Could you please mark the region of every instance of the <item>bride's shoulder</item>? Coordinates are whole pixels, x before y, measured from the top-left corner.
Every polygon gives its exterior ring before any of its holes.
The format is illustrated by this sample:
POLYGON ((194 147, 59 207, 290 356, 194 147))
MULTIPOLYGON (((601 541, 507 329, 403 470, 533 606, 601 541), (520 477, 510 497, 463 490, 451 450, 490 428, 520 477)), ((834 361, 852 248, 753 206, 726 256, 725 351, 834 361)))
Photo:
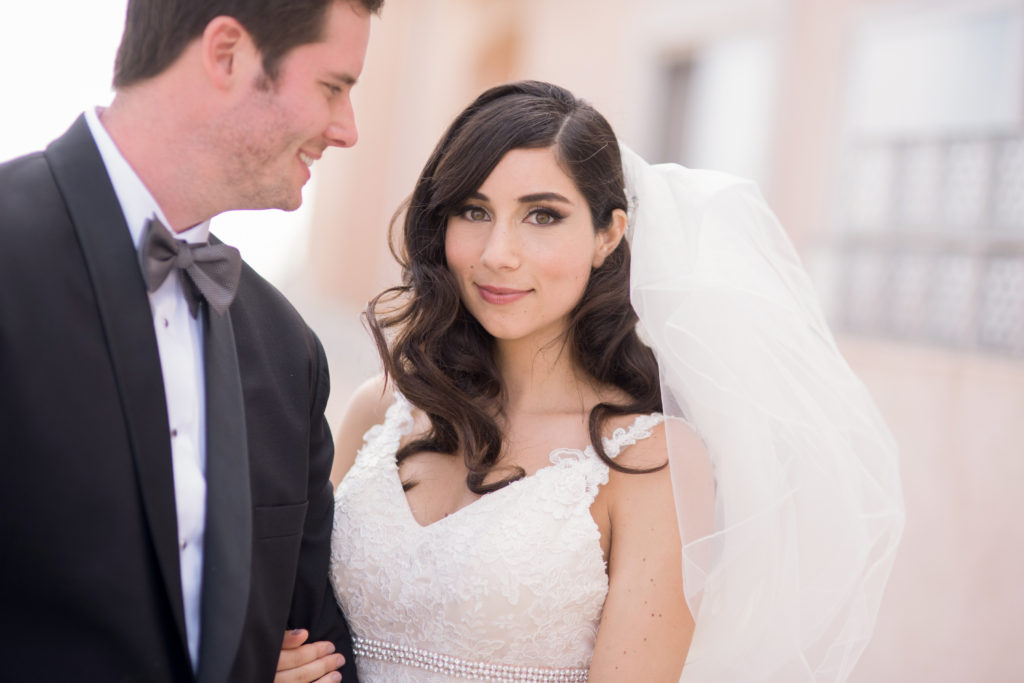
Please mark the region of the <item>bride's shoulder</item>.
POLYGON ((657 420, 637 415, 622 418, 619 426, 629 435, 614 461, 628 471, 612 469, 599 497, 610 522, 620 537, 631 536, 650 538, 659 544, 675 527, 673 480, 687 482, 687 495, 708 490, 713 479, 706 449, 702 440, 689 423, 677 418, 663 418, 657 415, 657 420), (671 470, 669 466, 669 448, 672 452, 671 470), (671 524, 665 525, 665 520, 671 520, 671 524), (656 534, 648 533, 659 528, 656 534))
POLYGON ((335 456, 330 480, 336 485, 352 465, 359 450, 363 443, 363 437, 370 428, 384 421, 388 409, 395 400, 394 387, 387 382, 384 375, 380 374, 367 380, 356 389, 351 396, 345 409, 335 440, 335 456))
POLYGON ((605 439, 617 444, 619 449, 615 459, 617 464, 630 469, 648 469, 660 467, 667 463, 669 443, 676 451, 696 455, 704 454, 703 443, 690 424, 678 418, 667 418, 659 414, 632 414, 611 418, 605 430, 605 439))
POLYGON ((395 390, 393 384, 388 382, 384 374, 379 374, 365 381, 353 392, 346 409, 343 421, 349 420, 358 425, 365 425, 367 429, 384 421, 388 408, 395 402, 395 390))

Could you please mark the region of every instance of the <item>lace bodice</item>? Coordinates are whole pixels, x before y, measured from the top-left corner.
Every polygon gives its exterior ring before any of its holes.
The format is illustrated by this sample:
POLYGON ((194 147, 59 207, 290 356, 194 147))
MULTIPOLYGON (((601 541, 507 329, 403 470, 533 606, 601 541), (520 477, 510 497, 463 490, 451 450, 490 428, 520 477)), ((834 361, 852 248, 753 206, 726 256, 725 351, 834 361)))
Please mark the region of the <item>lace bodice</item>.
MULTIPOLYGON (((401 440, 412 428, 411 405, 398 394, 383 423, 370 429, 351 469, 337 489, 331 559, 331 581, 355 638, 358 669, 363 682, 442 681, 452 679, 558 681, 585 680, 608 587, 599 531, 589 511, 600 486, 608 481, 609 470, 592 449, 559 449, 550 454, 551 464, 425 527, 414 519, 400 481, 395 456, 401 440)), ((619 429, 603 442, 609 457, 650 434, 660 415, 640 416, 629 429, 619 429)))

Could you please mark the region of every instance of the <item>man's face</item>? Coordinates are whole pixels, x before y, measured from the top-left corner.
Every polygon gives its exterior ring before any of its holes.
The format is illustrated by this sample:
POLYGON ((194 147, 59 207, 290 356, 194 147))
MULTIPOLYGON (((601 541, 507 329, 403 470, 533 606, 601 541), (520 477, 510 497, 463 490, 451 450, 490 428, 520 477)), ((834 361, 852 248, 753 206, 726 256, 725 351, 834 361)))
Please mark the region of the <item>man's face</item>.
POLYGON ((322 41, 298 46, 287 53, 281 62, 276 81, 264 76, 257 79, 224 119, 225 191, 231 195, 234 208, 254 209, 275 208, 295 210, 302 202, 301 187, 310 179, 310 167, 329 146, 350 147, 356 143, 357 133, 350 93, 363 67, 370 29, 370 15, 355 9, 356 3, 336 0, 327 11, 322 41))

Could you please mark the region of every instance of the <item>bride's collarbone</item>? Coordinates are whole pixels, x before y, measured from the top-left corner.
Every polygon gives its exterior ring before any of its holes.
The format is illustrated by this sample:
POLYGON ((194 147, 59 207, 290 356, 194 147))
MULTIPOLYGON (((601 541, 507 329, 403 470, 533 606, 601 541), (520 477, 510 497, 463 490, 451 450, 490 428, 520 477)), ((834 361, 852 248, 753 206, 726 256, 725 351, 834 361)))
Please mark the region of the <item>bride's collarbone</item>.
MULTIPOLYGON (((578 414, 539 414, 517 415, 508 426, 501 459, 484 481, 485 486, 519 474, 529 477, 551 464, 551 454, 562 449, 583 450, 591 444, 586 418, 578 414)), ((420 451, 406 456, 399 465, 398 472, 412 514, 421 525, 426 526, 457 512, 479 500, 483 495, 470 490, 467 479, 469 471, 462 454, 451 454, 432 451, 420 451)), ((599 495, 592 511, 604 538, 607 534, 607 495, 599 495)), ((610 436, 614 430, 629 427, 638 416, 614 416, 606 422, 605 437, 610 436)), ((430 425, 422 412, 415 420, 413 430, 406 442, 422 437, 430 425)))
MULTIPOLYGON (((583 450, 592 445, 587 417, 579 414, 561 414, 518 416, 507 425, 499 461, 484 481, 485 485, 501 481, 518 473, 528 477, 551 464, 551 454, 561 450, 583 450)), ((421 488, 439 488, 453 494, 460 491, 460 486, 470 493, 466 482, 469 470, 463 455, 424 450, 406 456, 399 465, 399 474, 407 490, 422 484, 421 488)), ((637 414, 609 417, 604 426, 603 435, 606 439, 616 430, 629 428, 637 418, 637 414)), ((427 434, 429 423, 422 413, 415 419, 413 432, 403 440, 406 444, 427 434)), ((633 460, 648 447, 635 448, 623 461, 633 460)), ((643 462, 632 466, 650 467, 654 464, 649 456, 640 458, 643 462)))

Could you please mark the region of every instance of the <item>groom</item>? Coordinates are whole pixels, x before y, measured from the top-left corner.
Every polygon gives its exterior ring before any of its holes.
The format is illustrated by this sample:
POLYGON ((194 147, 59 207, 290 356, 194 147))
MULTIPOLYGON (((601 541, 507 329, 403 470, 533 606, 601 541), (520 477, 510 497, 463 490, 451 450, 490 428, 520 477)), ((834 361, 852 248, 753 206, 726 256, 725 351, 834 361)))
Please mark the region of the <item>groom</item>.
POLYGON ((334 451, 323 413, 328 393, 327 361, 316 337, 281 295, 214 238, 208 245, 209 218, 229 209, 297 208, 312 165, 329 146, 348 147, 357 142, 350 92, 362 68, 372 15, 383 0, 130 0, 115 69, 115 99, 106 110, 89 110, 44 151, 0 165, 0 648, 0 680, 177 681, 263 681, 272 679, 285 628, 307 628, 312 640, 329 640, 347 659, 345 681, 356 681, 348 629, 327 585, 332 498, 328 476, 334 451))

